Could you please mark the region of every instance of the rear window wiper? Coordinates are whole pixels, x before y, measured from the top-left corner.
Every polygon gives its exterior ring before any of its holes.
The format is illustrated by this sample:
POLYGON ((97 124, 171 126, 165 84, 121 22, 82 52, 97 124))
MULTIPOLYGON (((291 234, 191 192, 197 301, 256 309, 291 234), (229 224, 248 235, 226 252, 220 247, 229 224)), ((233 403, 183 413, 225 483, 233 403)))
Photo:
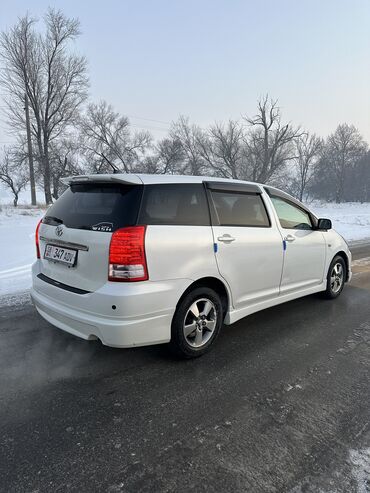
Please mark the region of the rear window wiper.
POLYGON ((46 216, 43 221, 43 223, 51 225, 58 224, 63 224, 63 220, 54 216, 46 216))

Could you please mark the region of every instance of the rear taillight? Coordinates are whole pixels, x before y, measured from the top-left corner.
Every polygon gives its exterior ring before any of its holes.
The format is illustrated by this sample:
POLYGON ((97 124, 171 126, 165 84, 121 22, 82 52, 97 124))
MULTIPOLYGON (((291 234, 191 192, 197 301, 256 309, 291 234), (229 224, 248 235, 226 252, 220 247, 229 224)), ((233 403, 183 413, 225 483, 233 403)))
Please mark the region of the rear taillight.
POLYGON ((147 267, 145 253, 145 236, 146 226, 136 226, 123 228, 116 231, 112 234, 109 253, 109 272, 108 279, 111 281, 119 281, 123 282, 134 281, 143 281, 148 279, 147 267))
POLYGON ((35 235, 36 253, 38 259, 40 259, 40 255, 39 238, 39 229, 42 222, 42 218, 38 223, 36 228, 35 235))

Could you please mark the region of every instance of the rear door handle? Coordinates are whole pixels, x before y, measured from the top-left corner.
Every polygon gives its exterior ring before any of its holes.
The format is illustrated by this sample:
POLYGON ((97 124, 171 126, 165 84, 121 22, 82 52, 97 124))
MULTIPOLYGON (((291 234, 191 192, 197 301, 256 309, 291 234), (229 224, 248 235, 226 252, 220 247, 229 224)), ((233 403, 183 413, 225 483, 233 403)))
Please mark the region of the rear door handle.
POLYGON ((218 237, 217 240, 221 242, 228 243, 235 241, 235 238, 229 235, 230 234, 225 234, 223 235, 218 237))
POLYGON ((285 237, 285 241, 291 242, 295 241, 296 237, 290 234, 285 237))

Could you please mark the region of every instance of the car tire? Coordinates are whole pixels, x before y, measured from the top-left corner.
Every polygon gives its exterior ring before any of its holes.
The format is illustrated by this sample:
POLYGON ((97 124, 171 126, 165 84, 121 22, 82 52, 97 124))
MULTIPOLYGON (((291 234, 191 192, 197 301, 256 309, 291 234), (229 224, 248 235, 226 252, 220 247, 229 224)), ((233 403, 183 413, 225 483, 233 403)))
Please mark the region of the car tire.
POLYGON ((341 293, 344 287, 345 282, 347 275, 347 267, 343 257, 339 256, 335 256, 330 265, 327 276, 327 286, 325 291, 323 294, 326 299, 334 299, 338 297, 341 293))
POLYGON ((170 346, 173 352, 176 356, 189 359, 201 356, 208 351, 215 341, 220 331, 223 321, 223 312, 222 303, 219 295, 212 289, 205 287, 199 287, 188 293, 180 300, 177 307, 172 321, 170 346))

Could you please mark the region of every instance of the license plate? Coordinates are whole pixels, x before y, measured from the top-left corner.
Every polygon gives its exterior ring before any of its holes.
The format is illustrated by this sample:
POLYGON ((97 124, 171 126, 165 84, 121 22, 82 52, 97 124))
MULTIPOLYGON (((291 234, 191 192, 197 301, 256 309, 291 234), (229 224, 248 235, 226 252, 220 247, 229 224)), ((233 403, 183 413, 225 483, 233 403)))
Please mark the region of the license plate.
POLYGON ((44 257, 45 259, 53 261, 62 263, 70 266, 74 266, 76 262, 77 258, 77 250, 68 249, 63 247, 47 244, 46 247, 44 257))

